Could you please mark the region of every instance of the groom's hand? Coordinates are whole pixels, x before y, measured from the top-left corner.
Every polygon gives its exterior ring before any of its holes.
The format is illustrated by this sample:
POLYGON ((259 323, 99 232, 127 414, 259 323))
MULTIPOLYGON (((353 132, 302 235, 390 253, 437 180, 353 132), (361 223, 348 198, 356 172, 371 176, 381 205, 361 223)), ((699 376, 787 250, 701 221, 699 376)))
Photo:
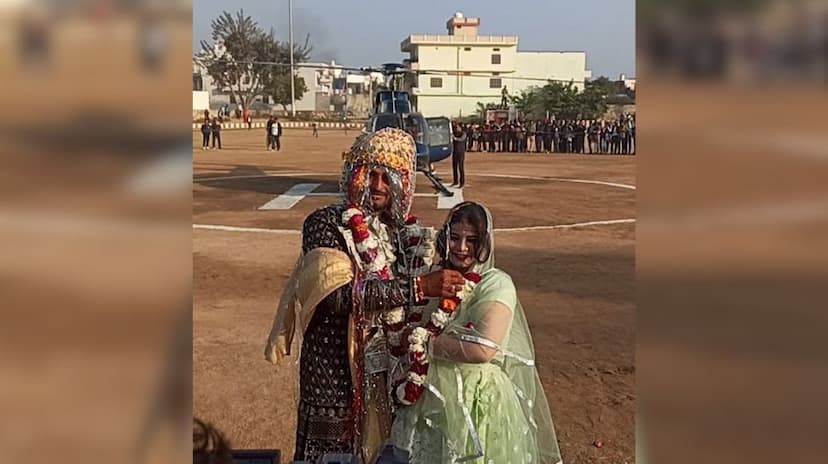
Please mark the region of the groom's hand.
POLYGON ((425 296, 430 297, 438 297, 445 298, 454 297, 466 282, 462 274, 453 270, 439 270, 434 272, 421 276, 421 280, 422 290, 425 296))

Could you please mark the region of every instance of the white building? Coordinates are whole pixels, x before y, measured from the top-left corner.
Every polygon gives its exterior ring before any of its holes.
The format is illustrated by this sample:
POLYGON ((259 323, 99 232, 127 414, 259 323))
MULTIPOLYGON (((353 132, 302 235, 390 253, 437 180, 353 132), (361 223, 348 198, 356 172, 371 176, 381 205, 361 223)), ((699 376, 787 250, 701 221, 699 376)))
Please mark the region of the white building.
POLYGON ((401 43, 401 51, 410 55, 406 62, 412 72, 406 78, 406 88, 411 94, 416 108, 426 116, 439 116, 454 117, 476 113, 478 102, 489 103, 500 103, 504 86, 512 97, 531 86, 544 86, 547 80, 573 81, 576 87, 582 89, 586 80, 591 77, 591 71, 586 69, 586 52, 531 52, 518 50, 519 40, 517 36, 479 36, 480 18, 466 18, 459 11, 446 23, 448 35, 411 35, 401 43))
POLYGON ((622 85, 626 89, 628 89, 635 93, 636 87, 636 78, 628 78, 625 74, 621 74, 617 82, 622 85))

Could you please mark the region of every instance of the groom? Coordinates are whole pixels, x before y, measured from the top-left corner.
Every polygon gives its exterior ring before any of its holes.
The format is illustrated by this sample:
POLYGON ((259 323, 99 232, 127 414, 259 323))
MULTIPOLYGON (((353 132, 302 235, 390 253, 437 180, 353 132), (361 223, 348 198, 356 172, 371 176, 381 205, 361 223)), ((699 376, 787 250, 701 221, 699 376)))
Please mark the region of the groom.
POLYGON ((439 271, 417 277, 417 267, 404 253, 403 228, 412 228, 413 218, 409 217, 415 185, 415 143, 408 134, 398 129, 384 129, 361 137, 345 155, 341 187, 344 203, 316 210, 304 222, 302 236, 302 255, 281 299, 279 310, 265 350, 266 359, 275 363, 289 354, 295 329, 303 334, 300 362, 300 395, 294 460, 315 460, 327 453, 356 454, 366 463, 373 463, 390 433, 392 406, 388 392, 390 360, 388 347, 382 328, 382 314, 395 308, 408 309, 418 295, 433 296, 452 295, 464 282, 462 275, 453 271, 439 271), (365 221, 352 220, 353 212, 365 221))

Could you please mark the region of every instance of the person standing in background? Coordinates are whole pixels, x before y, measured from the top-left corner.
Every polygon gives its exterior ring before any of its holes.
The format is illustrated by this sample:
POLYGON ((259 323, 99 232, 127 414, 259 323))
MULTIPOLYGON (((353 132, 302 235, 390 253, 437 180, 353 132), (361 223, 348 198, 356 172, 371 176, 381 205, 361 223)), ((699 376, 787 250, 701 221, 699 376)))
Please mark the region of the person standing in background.
POLYGON ((267 122, 266 127, 266 148, 269 152, 273 143, 272 128, 274 124, 274 119, 272 115, 270 115, 267 122))
POLYGON ((221 140, 221 123, 218 118, 214 118, 212 122, 211 128, 212 138, 212 148, 215 149, 218 143, 218 149, 222 149, 221 140))
POLYGON ((205 118, 202 124, 200 129, 203 137, 202 142, 202 150, 209 150, 209 143, 210 139, 211 129, 209 122, 209 120, 205 118))
POLYGON ((466 149, 467 136, 459 126, 455 126, 453 136, 453 150, 452 155, 453 179, 452 186, 463 187, 465 182, 465 174, 464 165, 466 149))
POLYGON ((271 142, 272 140, 272 146, 276 151, 280 151, 281 146, 280 142, 280 138, 282 134, 282 126, 278 119, 279 118, 275 116, 272 124, 270 133, 272 137, 271 142))

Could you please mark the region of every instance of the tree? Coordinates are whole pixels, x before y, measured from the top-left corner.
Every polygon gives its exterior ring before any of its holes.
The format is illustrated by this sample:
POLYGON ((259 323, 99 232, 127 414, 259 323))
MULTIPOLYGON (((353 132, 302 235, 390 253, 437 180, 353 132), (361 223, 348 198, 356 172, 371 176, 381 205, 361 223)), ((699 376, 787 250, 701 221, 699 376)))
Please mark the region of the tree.
POLYGON ((532 119, 544 119, 548 113, 560 119, 596 119, 605 113, 607 107, 606 100, 610 87, 614 88, 614 84, 607 78, 603 78, 596 83, 588 82, 583 91, 579 91, 572 81, 566 83, 556 82, 550 82, 542 87, 531 87, 514 98, 516 106, 525 117, 532 119))
MULTIPOLYGON (((196 55, 196 61, 202 64, 220 89, 229 91, 235 100, 246 110, 258 96, 271 95, 277 103, 285 104, 290 101, 290 48, 288 44, 277 41, 273 30, 266 34, 250 16, 245 15, 243 10, 239 10, 235 15, 225 11, 211 23, 213 44, 201 41, 202 50, 196 55), (287 99, 283 98, 285 81, 287 85, 287 99)), ((293 54, 295 62, 300 63, 308 60, 311 50, 308 36, 303 46, 294 46, 293 54)), ((306 89, 304 80, 294 76, 297 96, 299 99, 306 89)))
MULTIPOLYGON (((272 98, 274 103, 282 105, 283 109, 287 109, 286 105, 291 103, 290 71, 289 62, 290 64, 289 44, 283 43, 273 40, 274 46, 269 49, 270 55, 268 61, 287 64, 284 66, 273 66, 267 78, 264 93, 272 98)), ((294 63, 299 63, 306 62, 309 58, 312 48, 309 44, 309 35, 307 35, 304 44, 301 46, 294 44, 294 63)), ((304 94, 308 89, 304 79, 297 75, 293 76, 296 101, 300 100, 304 94)), ((273 36, 273 30, 269 35, 273 36)))
POLYGON ((605 76, 602 76, 595 79, 585 82, 585 90, 592 89, 600 92, 608 96, 619 94, 618 88, 617 84, 605 76))

